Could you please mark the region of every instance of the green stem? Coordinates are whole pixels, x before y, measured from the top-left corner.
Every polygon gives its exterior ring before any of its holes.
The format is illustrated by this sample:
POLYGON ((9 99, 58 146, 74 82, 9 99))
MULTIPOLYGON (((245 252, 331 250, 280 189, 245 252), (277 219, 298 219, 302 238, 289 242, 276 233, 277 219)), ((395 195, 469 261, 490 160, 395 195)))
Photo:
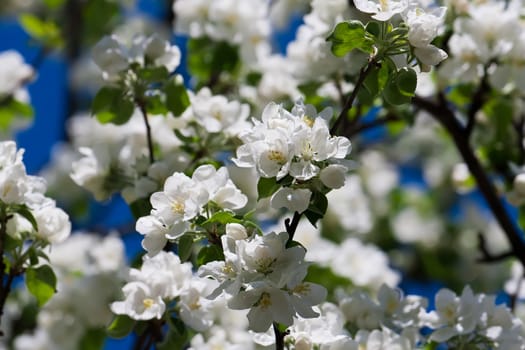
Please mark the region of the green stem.
POLYGON ((275 349, 278 350, 284 350, 284 338, 286 334, 285 332, 281 332, 279 329, 279 325, 278 324, 274 322, 273 324, 273 328, 275 336, 275 341, 276 339, 275 346, 276 344, 275 349))

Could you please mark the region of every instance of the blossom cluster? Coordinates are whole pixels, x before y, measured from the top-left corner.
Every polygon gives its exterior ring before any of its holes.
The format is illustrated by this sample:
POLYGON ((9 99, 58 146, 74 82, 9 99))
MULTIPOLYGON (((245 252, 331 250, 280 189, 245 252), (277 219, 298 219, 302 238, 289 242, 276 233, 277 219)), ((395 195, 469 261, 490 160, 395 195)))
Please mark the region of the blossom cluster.
POLYGON ((93 60, 102 71, 105 79, 110 81, 118 79, 119 73, 127 71, 131 64, 135 63, 144 66, 165 67, 169 73, 173 71, 180 65, 181 54, 179 48, 172 45, 158 35, 154 34, 148 37, 140 36, 134 38, 129 46, 125 45, 118 36, 113 35, 102 38, 93 48, 93 60))
POLYGON ((71 225, 68 215, 60 208, 56 206, 56 202, 45 195, 46 185, 44 178, 28 175, 23 161, 23 150, 17 150, 15 142, 11 141, 0 142, 0 205, 3 215, 10 211, 12 216, 3 219, 7 224, 4 229, 8 235, 16 240, 33 239, 39 239, 46 243, 58 243, 63 241, 71 234, 71 225), (28 214, 23 208, 28 209, 28 214))
POLYGON ((268 104, 263 112, 260 121, 253 119, 254 127, 243 132, 238 136, 244 143, 236 150, 236 156, 233 160, 238 167, 254 167, 257 171, 258 175, 265 178, 274 178, 278 181, 289 175, 293 178, 290 186, 280 188, 272 197, 271 202, 274 208, 285 207, 300 214, 307 209, 313 192, 308 188, 309 184, 317 180, 328 189, 340 188, 344 185, 345 174, 348 170, 350 163, 346 158, 351 149, 350 141, 345 137, 331 136, 328 124, 332 116, 332 111, 329 107, 318 114, 312 105, 304 105, 300 100, 289 113, 280 105, 273 103, 268 104))
POLYGON ((226 210, 233 211, 243 208, 247 202, 247 198, 235 185, 230 179, 226 168, 222 167, 217 170, 211 165, 202 165, 195 170, 191 178, 182 173, 175 173, 165 180, 163 191, 152 193, 150 200, 152 208, 150 215, 139 218, 136 225, 137 231, 144 235, 143 246, 150 256, 156 255, 164 247, 168 240, 176 240, 188 231, 195 229, 193 221, 200 215, 205 213, 205 207, 209 210, 226 210))
MULTIPOLYGON (((453 124, 467 141, 462 151, 469 151, 496 175, 498 191, 508 190, 508 201, 521 206, 525 197, 523 130, 523 11, 520 1, 449 1, 447 8, 421 0, 356 0, 350 3, 346 0, 174 0, 174 31, 188 37, 186 67, 181 67, 182 51, 165 39, 169 34, 137 35, 136 23, 130 20, 100 40, 91 53, 105 81, 93 100, 92 117, 82 113, 69 119, 70 146, 58 157, 61 169, 49 175, 65 197, 84 187, 101 202, 119 193, 129 205, 146 255, 124 274, 122 244, 114 237, 91 239, 76 234, 50 252, 23 250, 29 245, 63 242, 70 232, 68 217, 45 194, 46 186, 40 178, 28 176, 13 142, 0 145, 0 228, 6 232, 7 248, 17 239, 17 251, 7 251, 7 257, 31 255, 27 261, 2 263, 3 277, 38 271, 41 256, 49 255, 59 283, 44 285, 49 295, 58 290, 36 319, 36 330, 13 335, 15 348, 97 348, 85 340, 109 322, 110 311, 116 316, 108 331, 136 332, 137 346, 181 349, 319 349, 425 349, 434 348, 525 349, 524 325, 492 296, 472 293, 472 289, 500 286, 509 270, 509 265, 480 266, 476 237, 488 236, 489 244, 479 238, 486 260, 520 253, 506 242, 496 224, 460 198, 465 223, 439 218, 447 205, 476 186, 468 164, 462 163, 430 114, 446 129, 453 124), (448 289, 440 289, 431 308, 425 298, 403 294, 397 287, 401 280, 430 274, 459 291, 467 278, 473 283, 459 295, 448 289), (284 26, 293 14, 304 13, 294 38, 279 50, 272 46, 274 25, 284 26), (367 136, 366 130, 377 127, 389 138, 384 148, 367 136), (415 176, 428 187, 428 194, 409 176, 416 163, 423 170, 415 176), (351 135, 359 167, 349 160, 350 140, 351 135), (173 71, 188 69, 191 78, 185 81, 173 71), (283 207, 295 213, 293 218, 283 218, 283 207), (65 184, 62 172, 71 174, 72 183, 65 184), (393 162, 407 165, 400 172, 393 162)), ((0 106, 35 74, 15 55, 0 55, 0 93, 0 106)), ((519 300, 522 271, 513 267, 513 279, 505 286, 519 300)), ((28 279, 30 289, 41 281, 28 279)))
MULTIPOLYGON (((111 321, 113 315, 108 304, 118 296, 123 278, 125 264, 123 242, 114 234, 103 238, 84 232, 76 232, 67 241, 54 245, 52 250, 48 254, 50 263, 57 276, 57 287, 58 293, 54 295, 38 314, 34 315, 36 319, 36 327, 31 333, 27 332, 16 337, 13 348, 19 350, 40 349, 70 349, 77 348, 82 337, 91 336, 89 332, 105 326, 111 321)), ((15 319, 15 314, 19 314, 22 310, 12 313, 11 317, 15 319)))
POLYGON ((287 249, 288 234, 284 232, 278 233, 271 233, 261 236, 248 237, 245 228, 239 224, 228 224, 226 228, 226 234, 221 237, 225 260, 211 262, 200 267, 198 273, 204 277, 211 277, 221 283, 209 297, 215 298, 223 292, 227 294, 228 302, 228 307, 237 310, 250 309, 247 315, 251 329, 257 332, 266 332, 274 321, 287 326, 293 325, 293 316, 298 315, 304 318, 311 318, 319 315, 311 308, 324 300, 326 296, 326 290, 320 285, 303 281, 307 273, 308 263, 304 262, 305 249, 299 245, 287 249))

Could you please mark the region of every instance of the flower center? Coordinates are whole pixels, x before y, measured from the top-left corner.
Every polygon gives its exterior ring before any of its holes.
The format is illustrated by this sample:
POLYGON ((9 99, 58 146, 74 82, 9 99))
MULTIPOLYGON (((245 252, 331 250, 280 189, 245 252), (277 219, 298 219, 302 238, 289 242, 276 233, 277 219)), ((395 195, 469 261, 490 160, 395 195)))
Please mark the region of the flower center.
POLYGON ((309 293, 310 291, 310 285, 305 283, 302 283, 293 288, 292 293, 296 294, 305 295, 309 293))
POLYGON ((148 309, 154 305, 155 303, 155 301, 154 300, 150 298, 147 298, 143 300, 143 304, 146 309, 148 309))
POLYGON ((314 124, 314 119, 306 115, 302 117, 302 119, 305 124, 309 127, 312 128, 314 124))
POLYGON ((172 211, 177 214, 184 214, 185 207, 184 203, 181 203, 177 201, 174 201, 171 206, 172 211))
POLYGON ((282 165, 286 163, 286 158, 284 154, 281 151, 277 150, 270 150, 268 153, 268 159, 282 165))
POLYGON ((263 292, 257 304, 260 308, 264 310, 268 308, 272 305, 270 294, 266 292, 263 292))

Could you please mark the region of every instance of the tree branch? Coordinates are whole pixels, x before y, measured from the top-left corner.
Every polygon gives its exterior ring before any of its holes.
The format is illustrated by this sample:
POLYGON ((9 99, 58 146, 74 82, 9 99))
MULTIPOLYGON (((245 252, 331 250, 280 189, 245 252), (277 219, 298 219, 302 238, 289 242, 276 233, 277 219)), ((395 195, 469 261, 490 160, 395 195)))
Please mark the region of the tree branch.
POLYGON ((341 126, 346 124, 348 119, 348 113, 351 109, 354 101, 357 96, 358 92, 367 76, 373 68, 378 64, 375 58, 371 58, 367 64, 361 68, 359 76, 357 81, 352 92, 346 101, 340 113, 330 131, 331 134, 334 135, 338 132, 341 126))
POLYGON ((467 123, 465 127, 465 132, 467 139, 471 135, 475 125, 475 118, 477 113, 482 107, 484 103, 486 93, 489 91, 487 68, 485 66, 484 74, 478 87, 472 98, 472 101, 469 107, 467 114, 467 123))
POLYGON ((439 93, 439 103, 420 97, 416 95, 412 100, 412 104, 416 107, 425 111, 432 115, 448 132, 451 136, 455 145, 476 181, 479 189, 511 245, 513 254, 519 259, 521 263, 525 266, 525 244, 522 238, 522 234, 517 227, 505 209, 499 197, 496 189, 475 154, 469 143, 466 130, 459 122, 452 111, 448 108, 447 103, 443 95, 439 93))
POLYGON ((502 253, 495 255, 489 252, 487 245, 486 240, 482 233, 478 233, 478 247, 482 253, 482 257, 477 260, 478 262, 483 263, 488 263, 499 262, 506 259, 514 256, 514 252, 513 251, 509 251, 504 253, 502 253))
POLYGON ((293 216, 291 223, 289 218, 288 217, 285 221, 285 227, 288 234, 289 235, 288 242, 292 241, 296 230, 300 220, 302 214, 300 214, 296 211, 293 216))
POLYGON ((155 162, 154 154, 154 150, 152 138, 151 133, 151 128, 148 119, 148 117, 145 105, 142 100, 138 100, 134 101, 136 102, 141 112, 146 128, 146 132, 147 142, 149 153, 149 159, 151 165, 155 162))

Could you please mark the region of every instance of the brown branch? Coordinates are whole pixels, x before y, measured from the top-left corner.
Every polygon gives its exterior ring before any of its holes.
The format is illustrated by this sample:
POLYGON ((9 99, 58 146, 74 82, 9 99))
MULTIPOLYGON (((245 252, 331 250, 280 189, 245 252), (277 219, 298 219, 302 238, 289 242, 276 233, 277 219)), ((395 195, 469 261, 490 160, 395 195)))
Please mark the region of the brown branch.
POLYGON ((521 263, 525 266, 525 245, 521 233, 505 209, 498 195, 497 191, 470 145, 465 128, 459 122, 454 114, 449 108, 443 95, 439 94, 437 103, 431 100, 420 97, 416 95, 412 100, 412 104, 416 107, 427 112, 446 129, 452 138, 455 145, 476 181, 479 189, 511 245, 513 254, 519 259, 521 263))
POLYGON ((471 135, 475 125, 475 121, 477 112, 481 109, 485 101, 485 97, 487 93, 490 89, 488 82, 488 77, 487 68, 485 68, 484 74, 479 85, 472 98, 472 101, 469 107, 467 114, 467 122, 465 128, 465 133, 468 139, 471 135))
POLYGON ((525 114, 521 114, 523 115, 520 115, 519 120, 515 122, 513 122, 513 126, 517 134, 517 146, 519 151, 518 160, 518 164, 523 164, 525 161, 525 149, 524 145, 525 129, 524 131, 525 123, 525 114))
POLYGON ((477 259, 478 262, 483 263, 488 263, 501 262, 501 261, 514 256, 514 251, 509 251, 495 255, 491 253, 488 248, 486 240, 482 233, 478 233, 478 247, 482 254, 481 258, 477 259))
POLYGON ((289 235, 288 242, 292 241, 294 236, 302 214, 300 214, 296 211, 293 216, 291 223, 289 218, 288 217, 285 221, 285 227, 288 234, 289 235))
POLYGON ((348 112, 351 110, 353 103, 357 96, 358 92, 365 80, 367 76, 373 68, 377 66, 378 63, 375 59, 373 56, 366 65, 361 68, 358 79, 356 83, 352 92, 346 101, 340 113, 335 122, 329 132, 333 135, 337 134, 341 126, 346 124, 348 119, 348 112))
POLYGON ((143 117, 146 129, 146 134, 147 142, 149 153, 149 159, 151 165, 155 162, 154 154, 154 150, 151 132, 151 128, 149 123, 148 116, 145 104, 142 100, 137 100, 135 101, 139 108, 143 117))

